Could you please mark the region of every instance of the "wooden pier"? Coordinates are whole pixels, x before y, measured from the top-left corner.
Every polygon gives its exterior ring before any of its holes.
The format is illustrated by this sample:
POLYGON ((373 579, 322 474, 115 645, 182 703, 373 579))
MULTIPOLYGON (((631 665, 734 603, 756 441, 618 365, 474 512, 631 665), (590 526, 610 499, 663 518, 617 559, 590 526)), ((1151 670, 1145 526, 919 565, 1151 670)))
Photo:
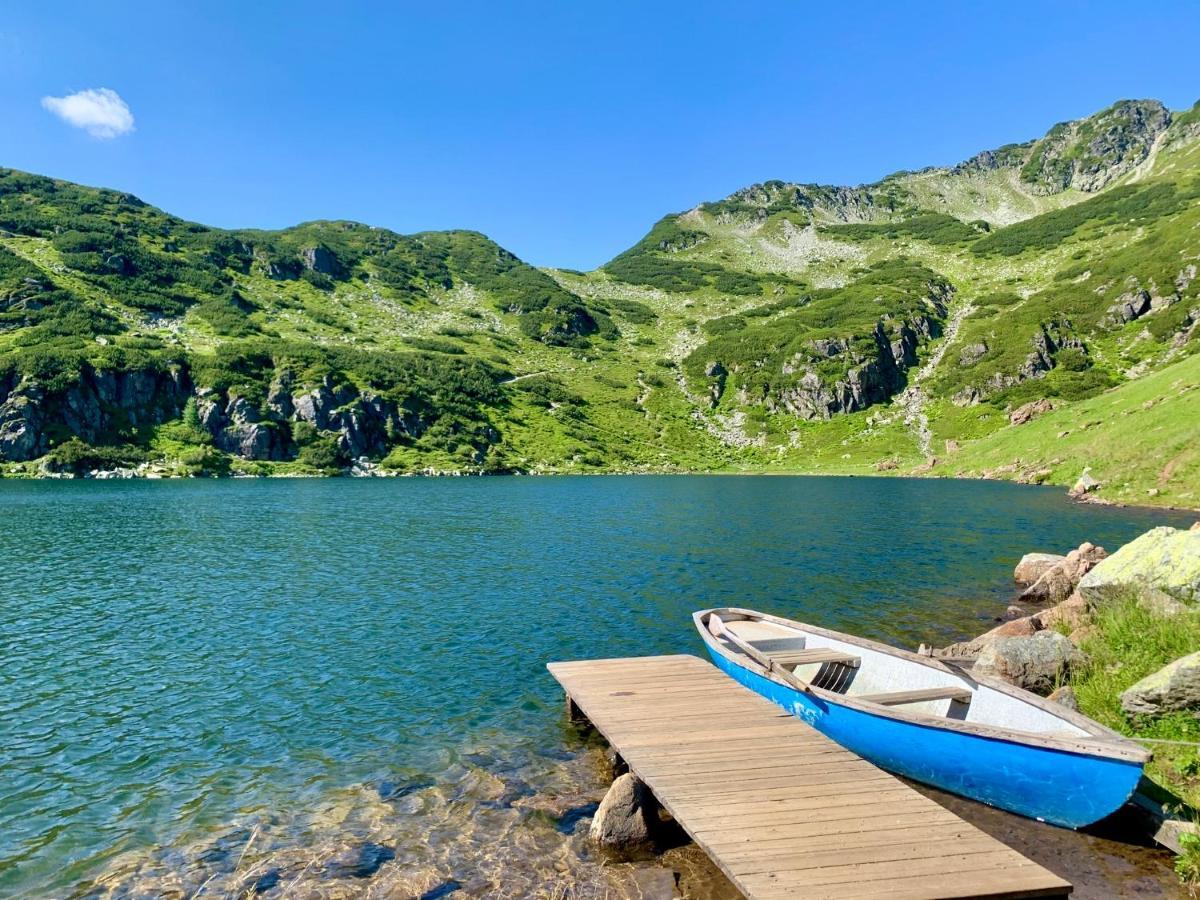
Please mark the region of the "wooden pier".
POLYGON ((885 897, 933 898, 1067 896, 1071 885, 749 690, 697 657, 683 655, 552 663, 547 666, 574 703, 677 822, 748 898, 885 897))

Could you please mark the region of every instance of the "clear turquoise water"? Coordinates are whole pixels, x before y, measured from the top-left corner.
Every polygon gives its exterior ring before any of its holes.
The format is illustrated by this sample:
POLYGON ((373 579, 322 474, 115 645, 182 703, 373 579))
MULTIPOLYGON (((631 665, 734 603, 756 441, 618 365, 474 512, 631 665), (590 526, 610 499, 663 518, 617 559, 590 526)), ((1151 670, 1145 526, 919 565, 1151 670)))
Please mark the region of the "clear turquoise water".
POLYGON ((560 696, 543 666, 550 659, 700 651, 688 616, 702 605, 745 605, 911 646, 980 631, 1011 594, 1011 567, 1026 550, 1066 550, 1086 539, 1114 548, 1154 524, 1189 524, 1192 517, 1073 505, 1056 490, 974 482, 768 477, 599 477, 555 478, 141 482, 0 482, 0 561, 0 893, 61 893, 84 886, 121 853, 180 844, 247 815, 294 814, 355 786, 385 794, 396 785, 433 783, 464 762, 508 772, 563 751, 560 696))

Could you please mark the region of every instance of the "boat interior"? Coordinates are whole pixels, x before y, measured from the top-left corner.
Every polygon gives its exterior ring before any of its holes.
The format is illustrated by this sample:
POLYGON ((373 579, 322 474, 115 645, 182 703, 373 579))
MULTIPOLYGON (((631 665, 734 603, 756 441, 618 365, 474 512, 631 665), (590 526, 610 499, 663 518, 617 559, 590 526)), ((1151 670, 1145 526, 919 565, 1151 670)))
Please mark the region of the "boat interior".
POLYGON ((814 688, 898 713, 917 713, 1002 728, 1063 737, 1094 736, 1089 731, 1027 699, 973 679, 968 672, 942 664, 930 665, 881 645, 802 626, 721 611, 708 616, 708 631, 729 653, 754 658, 739 642, 814 688))

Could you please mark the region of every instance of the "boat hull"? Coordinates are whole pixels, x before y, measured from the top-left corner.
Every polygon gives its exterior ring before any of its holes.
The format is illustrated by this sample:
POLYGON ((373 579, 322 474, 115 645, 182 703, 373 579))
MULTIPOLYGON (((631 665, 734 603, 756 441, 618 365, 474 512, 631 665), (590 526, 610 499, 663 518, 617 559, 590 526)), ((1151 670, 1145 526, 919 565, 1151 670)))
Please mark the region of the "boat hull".
POLYGON ((1136 762, 1078 754, 877 715, 833 702, 779 683, 739 665, 709 648, 715 664, 738 682, 787 710, 836 742, 889 772, 1017 814, 1073 829, 1096 822, 1120 808, 1132 794, 1142 773, 1142 765, 1136 762))

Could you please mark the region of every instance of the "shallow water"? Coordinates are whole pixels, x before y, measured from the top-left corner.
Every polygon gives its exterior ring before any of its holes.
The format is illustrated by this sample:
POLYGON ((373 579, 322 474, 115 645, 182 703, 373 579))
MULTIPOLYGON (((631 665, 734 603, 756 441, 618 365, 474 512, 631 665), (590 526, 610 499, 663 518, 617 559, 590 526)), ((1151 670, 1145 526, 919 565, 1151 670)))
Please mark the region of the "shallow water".
POLYGON ((1155 524, 1189 524, 1191 516, 1073 505, 1056 490, 995 483, 877 479, 694 476, 657 477, 139 482, 0 482, 2 589, 0 604, 0 893, 231 891, 244 887, 337 897, 376 884, 395 894, 548 893, 572 883, 576 896, 603 895, 623 866, 592 860, 575 828, 603 777, 562 723, 560 697, 543 664, 552 659, 701 651, 688 617, 701 605, 745 605, 911 646, 979 632, 1012 593, 1011 568, 1023 551, 1068 549, 1087 539, 1113 548, 1155 524))

